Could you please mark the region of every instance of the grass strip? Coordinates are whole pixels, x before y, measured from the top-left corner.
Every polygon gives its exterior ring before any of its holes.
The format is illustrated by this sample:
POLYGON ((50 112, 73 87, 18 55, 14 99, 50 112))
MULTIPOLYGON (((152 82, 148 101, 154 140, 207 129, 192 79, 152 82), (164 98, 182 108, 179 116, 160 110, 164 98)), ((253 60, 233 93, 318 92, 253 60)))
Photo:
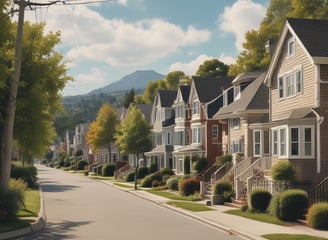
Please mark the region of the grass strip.
POLYGON ((113 184, 120 187, 127 188, 134 188, 134 185, 130 184, 121 183, 117 182, 114 182, 113 184))
POLYGON ((29 189, 25 192, 25 208, 20 209, 18 213, 18 217, 37 217, 40 209, 40 194, 39 190, 29 189))
POLYGON ((178 194, 167 191, 163 191, 152 189, 148 190, 147 191, 147 192, 160 196, 170 199, 174 200, 189 201, 199 201, 202 199, 199 196, 195 195, 186 196, 182 196, 178 194))
POLYGON ((306 235, 296 234, 268 234, 261 237, 263 237, 270 240, 328 240, 327 238, 323 238, 319 237, 306 235))
POLYGON ((170 201, 166 204, 173 206, 181 208, 187 210, 195 212, 204 211, 212 211, 213 209, 202 204, 192 202, 178 201, 170 201))

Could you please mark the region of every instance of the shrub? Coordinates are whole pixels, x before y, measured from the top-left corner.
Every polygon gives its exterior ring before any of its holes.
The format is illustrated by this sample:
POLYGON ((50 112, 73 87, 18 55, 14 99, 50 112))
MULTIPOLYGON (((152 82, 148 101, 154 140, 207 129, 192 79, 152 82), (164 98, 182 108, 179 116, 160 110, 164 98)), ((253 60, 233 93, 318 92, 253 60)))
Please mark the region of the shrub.
POLYGON ((206 158, 201 158, 197 159, 197 160, 193 162, 193 168, 197 173, 201 173, 205 168, 208 162, 206 158))
POLYGON ((232 192, 232 186, 230 182, 226 181, 223 181, 221 180, 216 182, 214 188, 213 193, 216 195, 224 194, 224 192, 232 192))
POLYGON ((114 171, 115 173, 116 168, 115 164, 111 163, 107 163, 103 165, 102 168, 102 175, 105 176, 114 176, 114 171))
POLYGON ((250 193, 250 201, 251 207, 254 211, 259 212, 264 212, 266 211, 268 207, 272 196, 271 193, 265 190, 256 190, 250 193))
POLYGON ((190 157, 188 156, 187 155, 184 159, 184 173, 186 174, 190 174, 190 157))
POLYGON ((24 206, 24 191, 26 190, 27 186, 22 179, 18 180, 14 179, 11 179, 9 185, 9 190, 6 192, 0 191, 0 222, 2 221, 6 221, 15 219, 20 208, 24 206))
POLYGON ((200 181, 198 179, 194 178, 189 178, 187 179, 181 179, 179 182, 179 188, 181 195, 186 196, 192 195, 200 191, 200 181))
POLYGON ((167 184, 168 188, 172 190, 177 191, 179 190, 179 178, 177 177, 172 177, 167 180, 167 184))
POLYGON ((278 181, 291 181, 295 179, 296 172, 294 168, 290 162, 288 161, 279 161, 279 162, 275 164, 272 168, 272 176, 273 180, 278 181))
POLYGON ((156 163, 152 163, 151 165, 150 163, 149 170, 149 174, 150 174, 154 173, 158 171, 158 164, 156 163))
POLYGON ((295 221, 298 219, 302 218, 308 205, 308 201, 307 194, 305 191, 296 189, 292 189, 290 190, 286 190, 280 193, 279 192, 279 196, 274 198, 274 202, 270 208, 270 212, 271 212, 277 217, 281 220, 288 221, 295 221))
POLYGON ((84 170, 85 166, 89 165, 87 164, 89 163, 85 160, 80 160, 78 163, 78 170, 84 170))
POLYGON ((141 187, 148 188, 152 187, 152 184, 154 180, 156 180, 160 183, 162 181, 162 177, 158 175, 154 174, 152 174, 147 176, 142 180, 141 185, 141 187))
POLYGON ((135 176, 134 171, 127 173, 125 181, 128 182, 133 182, 134 180, 134 174, 135 176))
POLYGON ((313 228, 317 229, 328 230, 328 202, 320 202, 322 203, 317 203, 312 205, 309 209, 307 217, 307 221, 309 225, 313 228))
POLYGON ((248 205, 247 204, 243 204, 240 209, 241 209, 242 212, 244 212, 248 210, 248 205))
POLYGON ((160 186, 160 182, 157 180, 153 180, 152 183, 152 188, 159 187, 160 186))
POLYGON ((269 204, 269 214, 278 218, 279 214, 279 206, 280 198, 280 194, 276 194, 274 195, 273 195, 269 204))
POLYGON ((160 170, 160 174, 162 177, 166 175, 167 175, 171 176, 175 174, 173 170, 170 168, 161 168, 160 170))
POLYGON ((33 166, 20 166, 13 164, 11 170, 11 178, 17 179, 21 179, 26 183, 28 187, 33 188, 36 186, 37 178, 37 169, 33 166))
POLYGON ((149 169, 148 171, 148 167, 139 167, 137 171, 137 178, 139 179, 143 179, 147 174, 148 176, 149 169))
POLYGON ((224 155, 218 156, 216 158, 216 164, 218 165, 222 165, 229 162, 232 162, 232 155, 228 154, 224 155))

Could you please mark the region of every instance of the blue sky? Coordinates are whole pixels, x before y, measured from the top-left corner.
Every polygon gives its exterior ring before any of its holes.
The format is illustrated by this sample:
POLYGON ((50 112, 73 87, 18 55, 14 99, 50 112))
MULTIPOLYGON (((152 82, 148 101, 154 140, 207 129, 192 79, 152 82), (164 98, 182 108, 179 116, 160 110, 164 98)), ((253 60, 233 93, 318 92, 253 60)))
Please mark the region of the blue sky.
MULTIPOLYGON (((84 94, 92 90, 108 85, 137 70, 154 70, 160 73, 165 74, 176 70, 180 70, 191 76, 197 71, 199 65, 208 59, 216 58, 228 64, 233 63, 241 50, 245 32, 252 29, 258 29, 260 23, 271 0, 116 0, 107 2, 81 5, 58 5, 26 12, 26 20, 33 22, 46 22, 46 31, 60 31, 62 35, 62 42, 57 48, 64 56, 66 61, 68 61, 69 75, 73 76, 74 81, 67 84, 62 94, 66 96, 84 94)), ((81 2, 84 0, 66 0, 67 3, 81 2)))

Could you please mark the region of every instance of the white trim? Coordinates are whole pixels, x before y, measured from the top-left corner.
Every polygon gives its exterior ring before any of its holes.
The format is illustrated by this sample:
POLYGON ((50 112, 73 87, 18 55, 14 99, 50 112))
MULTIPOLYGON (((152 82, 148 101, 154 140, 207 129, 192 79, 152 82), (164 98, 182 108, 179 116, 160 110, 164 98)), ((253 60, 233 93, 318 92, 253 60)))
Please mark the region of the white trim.
POLYGON ((258 157, 262 156, 262 151, 263 141, 263 137, 262 130, 260 129, 258 129, 253 131, 253 155, 254 157, 258 157), (260 136, 260 142, 255 142, 255 134, 258 133, 260 134, 259 138, 260 136), (256 152, 256 144, 259 144, 259 152, 257 155, 256 152))
POLYGON ((296 48, 296 42, 295 37, 292 37, 288 39, 287 44, 287 58, 291 58, 295 56, 296 48), (293 44, 292 48, 292 52, 291 49, 290 45, 293 44))

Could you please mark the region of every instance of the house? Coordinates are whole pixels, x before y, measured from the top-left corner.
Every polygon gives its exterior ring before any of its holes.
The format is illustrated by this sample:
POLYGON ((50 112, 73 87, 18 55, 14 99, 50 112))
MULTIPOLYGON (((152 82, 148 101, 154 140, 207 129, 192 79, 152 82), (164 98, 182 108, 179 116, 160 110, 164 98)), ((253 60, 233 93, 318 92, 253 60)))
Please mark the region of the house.
POLYGON ((150 152, 146 152, 145 155, 147 159, 147 165, 154 163, 156 163, 159 169, 168 167, 173 169, 173 160, 172 156, 173 146, 173 138, 174 128, 175 112, 172 106, 177 94, 177 90, 158 90, 155 96, 151 114, 151 118, 152 132, 154 148, 150 152))
POLYGON ((75 132, 73 140, 74 151, 76 152, 79 149, 83 150, 82 151, 82 159, 87 161, 89 152, 89 147, 87 143, 86 142, 86 138, 89 127, 89 124, 85 123, 82 123, 75 126, 75 132))
POLYGON ((208 161, 208 166, 211 166, 215 161, 216 156, 222 155, 221 132, 222 128, 218 120, 212 120, 211 117, 214 112, 212 107, 207 104, 220 95, 221 95, 224 90, 231 86, 231 82, 233 78, 229 77, 214 78, 212 77, 193 77, 186 109, 186 114, 185 118, 186 124, 184 125, 190 127, 185 129, 185 134, 186 138, 185 141, 186 145, 175 149, 173 153, 174 161, 176 164, 178 174, 183 174, 184 161, 187 159, 191 160, 194 157, 205 157, 208 161))
POLYGON ((328 142, 328 28, 328 20, 296 19, 287 19, 274 53, 265 78, 265 83, 269 88, 269 100, 270 112, 269 117, 271 128, 271 152, 272 164, 285 160, 290 161, 296 170, 296 180, 313 184, 319 183, 323 179, 328 176, 328 152, 327 148, 328 142))

